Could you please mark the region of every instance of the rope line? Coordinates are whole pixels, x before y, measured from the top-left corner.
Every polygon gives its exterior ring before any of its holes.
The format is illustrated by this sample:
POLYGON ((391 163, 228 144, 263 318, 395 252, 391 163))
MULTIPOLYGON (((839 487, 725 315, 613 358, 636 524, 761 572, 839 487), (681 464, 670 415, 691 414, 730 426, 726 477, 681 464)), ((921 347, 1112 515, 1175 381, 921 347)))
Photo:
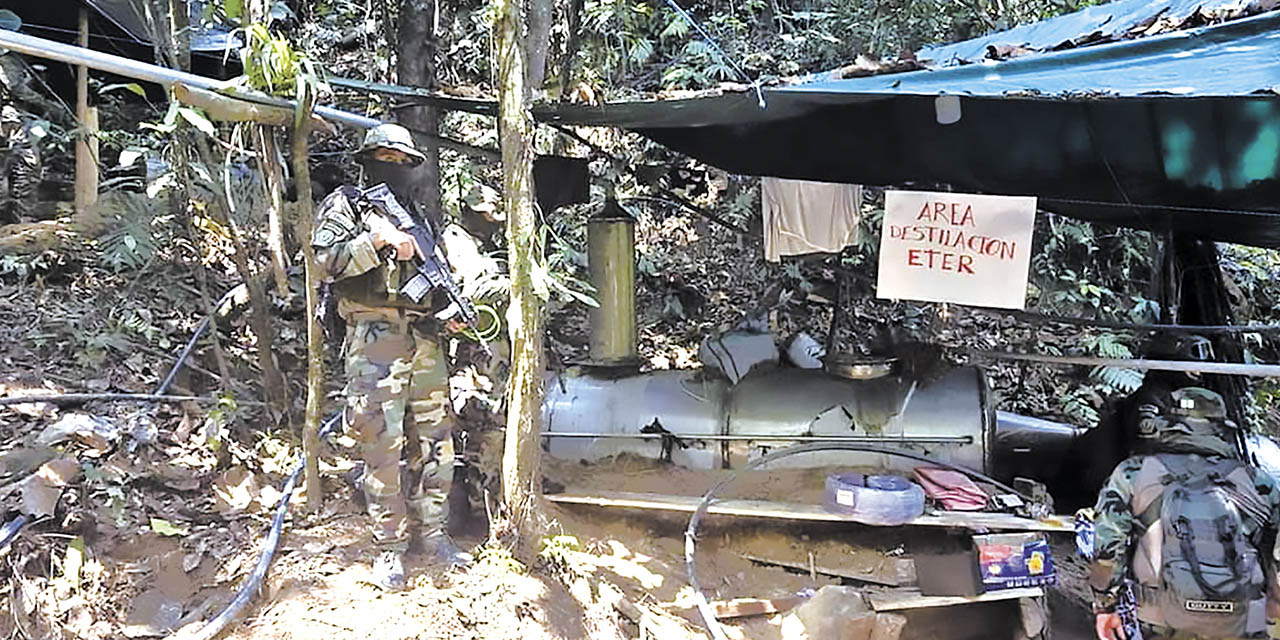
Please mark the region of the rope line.
POLYGON ((664 0, 667 4, 691 26, 696 30, 718 56, 746 80, 754 90, 757 95, 759 108, 763 110, 767 107, 758 79, 754 80, 719 46, 715 40, 695 19, 674 0, 664 0))

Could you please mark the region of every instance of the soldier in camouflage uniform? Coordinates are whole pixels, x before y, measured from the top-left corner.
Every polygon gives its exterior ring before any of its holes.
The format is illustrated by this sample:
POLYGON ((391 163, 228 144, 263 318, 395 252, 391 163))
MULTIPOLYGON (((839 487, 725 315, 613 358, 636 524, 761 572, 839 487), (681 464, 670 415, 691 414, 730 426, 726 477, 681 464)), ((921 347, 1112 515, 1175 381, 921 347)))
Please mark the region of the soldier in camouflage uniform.
POLYGON ((37 191, 42 175, 41 159, 35 138, 26 117, 17 109, 9 104, 0 108, 0 139, 3 145, 3 176, 5 183, 3 191, 0 195, 0 223, 13 223, 30 220, 38 197, 37 191))
MULTIPOLYGON (((1143 638, 1176 638, 1189 640, 1202 637, 1149 622, 1158 619, 1155 588, 1134 572, 1135 558, 1141 556, 1161 567, 1162 544, 1179 545, 1177 540, 1152 544, 1147 537, 1160 528, 1160 509, 1167 497, 1172 472, 1165 466, 1164 475, 1152 482, 1151 475, 1143 475, 1150 458, 1189 460, 1189 468, 1211 469, 1216 462, 1238 459, 1237 449, 1225 431, 1236 428, 1226 417, 1225 404, 1220 395, 1206 389, 1193 387, 1171 392, 1167 409, 1148 403, 1140 407, 1137 436, 1142 453, 1128 458, 1116 467, 1099 496, 1095 507, 1096 545, 1090 572, 1097 635, 1102 640, 1126 638, 1119 608, 1129 604, 1127 594, 1136 593, 1136 615, 1143 638)), ((1280 517, 1280 492, 1274 479, 1263 471, 1242 465, 1237 468, 1246 475, 1235 478, 1239 486, 1220 481, 1240 515, 1240 534, 1257 549, 1273 540, 1280 517)), ((1280 594, 1274 569, 1280 550, 1272 545, 1271 553, 1258 555, 1264 565, 1266 637, 1280 640, 1280 594)), ((1244 637, 1261 637, 1261 632, 1244 637)))
MULTIPOLYGON (((453 468, 452 431, 447 357, 440 344, 441 331, 457 331, 456 322, 436 319, 446 302, 445 296, 433 292, 417 304, 395 292, 414 274, 413 259, 419 257, 412 237, 394 227, 374 206, 350 200, 341 188, 328 195, 319 206, 312 241, 320 268, 332 286, 338 313, 345 321, 346 423, 360 444, 365 464, 363 486, 374 527, 374 539, 382 551, 374 565, 374 581, 385 589, 399 589, 406 583, 402 558, 410 542, 410 510, 420 525, 440 514, 453 468), (402 453, 407 460, 404 476, 408 485, 402 482, 402 453)), ((403 206, 412 210, 413 203, 406 198, 408 169, 424 160, 406 129, 395 125, 383 125, 369 131, 358 155, 370 185, 386 182, 403 206)))

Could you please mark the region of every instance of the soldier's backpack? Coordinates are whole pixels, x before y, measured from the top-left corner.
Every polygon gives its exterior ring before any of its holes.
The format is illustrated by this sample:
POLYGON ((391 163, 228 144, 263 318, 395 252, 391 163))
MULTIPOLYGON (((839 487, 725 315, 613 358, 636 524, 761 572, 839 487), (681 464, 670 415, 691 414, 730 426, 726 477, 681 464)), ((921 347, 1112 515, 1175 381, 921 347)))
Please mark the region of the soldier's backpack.
POLYGON ((1133 505, 1141 535, 1133 557, 1133 572, 1138 584, 1138 617, 1146 622, 1206 637, 1240 637, 1265 630, 1265 584, 1254 541, 1247 539, 1243 526, 1246 518, 1266 520, 1266 504, 1255 488, 1249 469, 1237 459, 1187 454, 1162 454, 1147 456, 1134 482, 1133 505))

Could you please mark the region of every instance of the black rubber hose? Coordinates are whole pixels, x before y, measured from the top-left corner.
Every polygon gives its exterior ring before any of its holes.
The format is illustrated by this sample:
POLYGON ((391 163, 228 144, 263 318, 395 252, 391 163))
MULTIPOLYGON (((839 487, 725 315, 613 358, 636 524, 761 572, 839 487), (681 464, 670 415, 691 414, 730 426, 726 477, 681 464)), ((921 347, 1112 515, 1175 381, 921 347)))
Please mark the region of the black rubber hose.
POLYGON ((16 536, 17 534, 26 523, 27 517, 25 514, 20 514, 0 527, 0 548, 7 546, 16 536))
POLYGON ((794 446, 768 454, 735 471, 707 491, 691 516, 685 535, 685 554, 687 578, 694 592, 696 605, 713 640, 728 640, 701 590, 696 573, 695 562, 696 532, 715 495, 726 486, 736 480, 740 472, 755 469, 784 458, 799 454, 835 450, 844 450, 904 457, 928 463, 959 472, 992 485, 1004 491, 1022 495, 1019 491, 983 474, 920 454, 908 451, 853 443, 815 443, 794 446))
POLYGON ((205 316, 197 326, 193 335, 188 342, 165 378, 155 391, 154 395, 164 395, 196 345, 199 339, 212 323, 212 314, 216 314, 218 310, 230 300, 239 286, 228 291, 214 304, 212 313, 205 316))
MULTIPOLYGON (((296 487, 297 481, 305 469, 305 453, 300 457, 298 465, 287 479, 261 554, 250 575, 242 585, 230 603, 218 614, 193 635, 181 634, 182 640, 211 640, 220 634, 230 623, 236 619, 258 590, 268 570, 282 534, 284 521, 287 514, 292 494, 296 487)), ((342 413, 340 412, 330 418, 321 426, 319 436, 321 440, 331 433, 341 422, 342 413)), ((168 636, 166 640, 174 640, 180 636, 176 633, 168 636)))

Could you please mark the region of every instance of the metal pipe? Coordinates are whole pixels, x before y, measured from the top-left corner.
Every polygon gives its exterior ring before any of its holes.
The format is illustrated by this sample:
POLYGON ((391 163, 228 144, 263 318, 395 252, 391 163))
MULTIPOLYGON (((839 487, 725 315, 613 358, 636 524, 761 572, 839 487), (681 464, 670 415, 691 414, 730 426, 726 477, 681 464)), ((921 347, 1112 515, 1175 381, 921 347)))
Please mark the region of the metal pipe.
POLYGON ((974 440, 972 436, 966 435, 944 436, 852 436, 752 435, 694 434, 655 433, 588 433, 566 432, 542 432, 542 437, 585 438, 652 439, 675 438, 680 440, 729 441, 766 441, 811 442, 879 443, 932 444, 971 444, 974 440))
POLYGON ((1058 365, 1109 366, 1145 370, 1174 371, 1192 373, 1203 373, 1257 377, 1280 377, 1280 365, 1169 360, 1108 358, 1045 355, 986 351, 973 351, 975 356, 998 360, 1023 361, 1058 365))
MULTIPOLYGON (((85 67, 170 87, 178 83, 201 89, 218 92, 225 90, 227 84, 222 81, 67 44, 6 30, 0 30, 0 47, 23 54, 85 67)), ((372 128, 382 123, 378 120, 328 107, 317 106, 314 110, 315 114, 328 120, 363 129, 372 128)), ((264 95, 231 94, 230 97, 256 103, 295 109, 295 101, 264 95)))
MULTIPOLYGON (((0 406, 6 406, 35 403, 47 403, 61 405, 97 401, 125 401, 147 403, 209 402, 213 403, 220 402, 222 398, 198 396, 184 396, 126 393, 69 393, 65 394, 48 394, 25 396, 16 396, 0 397, 0 406)), ((244 405, 261 406, 266 404, 260 401, 238 400, 237 404, 244 405)))
POLYGON ((601 214, 588 220, 588 267, 598 306, 590 308, 590 358, 593 364, 608 366, 633 364, 637 360, 635 306, 634 239, 635 221, 612 200, 609 200, 601 214))

